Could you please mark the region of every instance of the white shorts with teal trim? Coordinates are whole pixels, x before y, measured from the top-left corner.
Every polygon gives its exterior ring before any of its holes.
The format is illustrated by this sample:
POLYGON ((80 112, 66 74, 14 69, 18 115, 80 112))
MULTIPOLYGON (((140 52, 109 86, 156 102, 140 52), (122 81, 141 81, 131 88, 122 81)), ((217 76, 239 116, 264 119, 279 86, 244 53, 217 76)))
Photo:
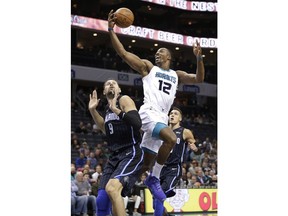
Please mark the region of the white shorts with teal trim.
POLYGON ((142 129, 144 133, 141 144, 141 147, 144 147, 156 153, 157 154, 159 149, 162 144, 162 140, 159 138, 159 134, 162 128, 169 127, 167 126, 168 122, 168 115, 155 109, 154 107, 146 104, 142 105, 139 111, 139 114, 141 118, 142 122, 142 129))

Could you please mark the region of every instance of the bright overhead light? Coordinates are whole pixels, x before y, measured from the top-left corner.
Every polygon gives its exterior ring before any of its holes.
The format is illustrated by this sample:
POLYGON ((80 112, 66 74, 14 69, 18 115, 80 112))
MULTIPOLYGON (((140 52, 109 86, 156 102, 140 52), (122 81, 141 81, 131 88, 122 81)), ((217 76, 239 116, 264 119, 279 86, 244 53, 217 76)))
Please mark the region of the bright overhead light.
POLYGON ((135 43, 137 41, 134 39, 133 38, 132 43, 135 43))
POLYGON ((202 57, 205 57, 205 55, 202 55, 202 57))
POLYGON ((175 47, 175 50, 179 50, 180 48, 179 47, 175 47))
POLYGON ((156 43, 153 45, 156 47, 159 45, 156 43))
POLYGON ((92 33, 94 34, 92 35, 96 37, 97 35, 97 33, 92 33))
POLYGON ((210 53, 214 53, 214 50, 210 50, 210 53))

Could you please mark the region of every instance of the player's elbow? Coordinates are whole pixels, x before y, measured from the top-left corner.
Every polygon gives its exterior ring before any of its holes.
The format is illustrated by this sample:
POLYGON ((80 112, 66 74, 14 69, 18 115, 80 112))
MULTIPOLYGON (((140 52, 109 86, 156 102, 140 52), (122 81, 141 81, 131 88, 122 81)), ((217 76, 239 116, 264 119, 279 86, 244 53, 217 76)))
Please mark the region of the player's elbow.
POLYGON ((118 54, 124 61, 127 55, 127 51, 123 48, 121 48, 118 52, 118 54))
POLYGON ((197 83, 201 83, 204 82, 204 76, 202 77, 203 76, 199 77, 196 77, 196 81, 197 83))
POLYGON ((204 82, 204 76, 205 78, 204 72, 200 74, 198 74, 196 75, 195 80, 197 83, 201 83, 204 82))

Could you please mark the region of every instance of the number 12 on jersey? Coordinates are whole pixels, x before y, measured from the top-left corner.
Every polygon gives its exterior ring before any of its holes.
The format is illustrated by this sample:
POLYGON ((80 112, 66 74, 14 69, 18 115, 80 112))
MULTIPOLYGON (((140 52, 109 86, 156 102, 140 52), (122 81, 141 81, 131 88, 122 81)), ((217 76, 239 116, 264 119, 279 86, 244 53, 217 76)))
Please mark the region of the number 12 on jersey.
POLYGON ((167 94, 170 95, 169 89, 170 90, 172 86, 171 83, 163 82, 163 80, 159 80, 159 90, 162 91, 167 94))

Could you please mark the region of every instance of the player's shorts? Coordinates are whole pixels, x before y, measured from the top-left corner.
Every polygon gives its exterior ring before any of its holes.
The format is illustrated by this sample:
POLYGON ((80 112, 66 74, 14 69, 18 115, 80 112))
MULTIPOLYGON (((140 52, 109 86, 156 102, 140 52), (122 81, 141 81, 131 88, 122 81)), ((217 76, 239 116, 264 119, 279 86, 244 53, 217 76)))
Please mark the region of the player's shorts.
POLYGON ((109 158, 105 166, 103 171, 103 175, 101 176, 100 181, 99 189, 105 189, 106 184, 108 183, 109 179, 117 178, 123 186, 122 193, 121 195, 124 197, 128 194, 133 187, 135 183, 139 178, 143 162, 143 158, 144 154, 142 149, 140 148, 139 144, 130 147, 113 152, 109 158))
POLYGON ((144 134, 142 138, 141 147, 144 149, 148 149, 156 154, 157 154, 160 147, 162 143, 162 141, 159 137, 159 136, 161 129, 168 127, 167 125, 168 121, 168 115, 164 112, 162 112, 158 110, 154 107, 150 105, 146 104, 143 104, 139 110, 139 114, 141 118, 142 122, 142 128, 141 128, 144 133, 144 134))
POLYGON ((172 190, 175 188, 179 181, 182 174, 182 169, 180 165, 176 166, 170 166, 164 165, 161 171, 160 176, 160 183, 163 190, 167 197, 167 198, 171 197, 175 195, 175 192, 172 190))

